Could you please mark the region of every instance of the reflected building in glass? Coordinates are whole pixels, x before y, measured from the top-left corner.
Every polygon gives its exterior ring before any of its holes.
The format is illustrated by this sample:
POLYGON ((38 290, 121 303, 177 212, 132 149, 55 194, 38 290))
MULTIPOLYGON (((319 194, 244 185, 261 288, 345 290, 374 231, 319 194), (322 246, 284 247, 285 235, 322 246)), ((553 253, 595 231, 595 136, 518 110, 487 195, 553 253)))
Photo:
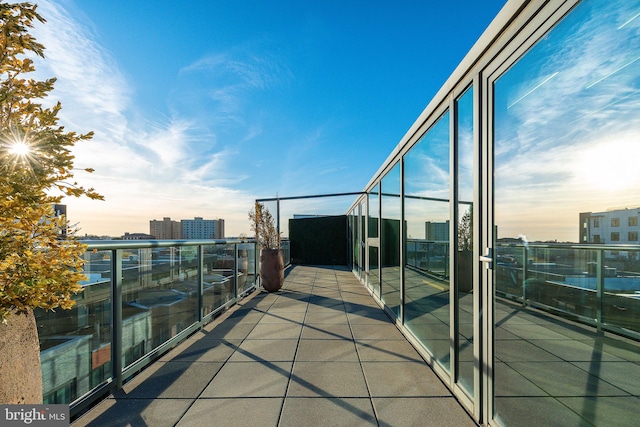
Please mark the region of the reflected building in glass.
POLYGON ((593 243, 597 244, 604 243, 635 244, 639 244, 638 235, 640 231, 639 219, 640 215, 640 207, 617 209, 609 210, 602 212, 590 212, 580 213, 580 221, 581 243, 593 243))
POLYGON ((636 167, 640 152, 640 0, 529 1, 510 0, 406 134, 350 210, 353 271, 370 290, 479 424, 494 425, 636 425, 640 392, 640 248, 639 242, 640 168, 636 167))

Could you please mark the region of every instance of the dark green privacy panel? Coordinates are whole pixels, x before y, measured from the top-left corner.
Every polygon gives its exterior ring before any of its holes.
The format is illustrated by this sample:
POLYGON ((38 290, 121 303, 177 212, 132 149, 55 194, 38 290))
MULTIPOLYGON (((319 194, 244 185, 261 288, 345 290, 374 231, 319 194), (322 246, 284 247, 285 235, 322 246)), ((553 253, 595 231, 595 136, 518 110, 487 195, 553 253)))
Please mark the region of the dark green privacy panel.
POLYGON ((289 228, 291 251, 291 264, 322 265, 348 265, 347 251, 348 247, 347 218, 346 214, 338 216, 330 216, 289 219, 289 228))

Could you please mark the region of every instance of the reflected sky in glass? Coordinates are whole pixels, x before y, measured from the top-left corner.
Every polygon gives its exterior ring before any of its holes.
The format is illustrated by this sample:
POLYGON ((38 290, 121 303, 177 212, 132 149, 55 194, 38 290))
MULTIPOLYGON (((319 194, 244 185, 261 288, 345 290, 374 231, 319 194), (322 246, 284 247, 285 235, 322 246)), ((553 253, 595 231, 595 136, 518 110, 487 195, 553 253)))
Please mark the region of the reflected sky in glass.
POLYGON ((450 132, 450 115, 448 110, 426 133, 421 139, 405 156, 405 196, 405 219, 407 223, 407 236, 414 238, 425 238, 425 221, 442 222, 449 220, 450 177, 449 162, 450 132), (410 196, 438 199, 441 201, 415 199, 410 196))
POLYGON ((473 184, 474 180, 473 169, 474 154, 473 123, 473 88, 469 88, 457 101, 458 114, 456 126, 457 132, 458 158, 458 182, 458 195, 459 201, 473 203, 473 184))
POLYGON ((449 199, 449 112, 447 111, 427 132, 420 140, 405 156, 405 169, 410 172, 405 174, 405 194, 418 196, 449 199))
POLYGON ((382 200, 382 217, 386 219, 400 219, 401 204, 400 201, 400 166, 398 162, 384 177, 381 184, 382 200))
POLYGON ((581 3, 504 74, 496 82, 494 87, 495 127, 495 177, 496 223, 499 229, 499 237, 517 237, 525 234, 530 241, 541 240, 578 241, 578 213, 640 205, 640 72, 640 1, 587 0, 581 3))

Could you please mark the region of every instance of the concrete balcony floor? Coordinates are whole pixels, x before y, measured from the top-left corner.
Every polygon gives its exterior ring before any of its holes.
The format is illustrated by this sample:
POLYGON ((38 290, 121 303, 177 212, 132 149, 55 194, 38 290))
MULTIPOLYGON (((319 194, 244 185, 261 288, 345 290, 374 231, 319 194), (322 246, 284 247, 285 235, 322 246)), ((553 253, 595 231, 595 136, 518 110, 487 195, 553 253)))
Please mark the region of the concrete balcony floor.
POLYGON ((295 266, 290 270, 282 290, 276 293, 256 292, 169 352, 111 396, 74 421, 72 426, 255 426, 309 426, 368 425, 391 426, 427 425, 464 427, 476 425, 454 397, 348 270, 340 267, 295 266))

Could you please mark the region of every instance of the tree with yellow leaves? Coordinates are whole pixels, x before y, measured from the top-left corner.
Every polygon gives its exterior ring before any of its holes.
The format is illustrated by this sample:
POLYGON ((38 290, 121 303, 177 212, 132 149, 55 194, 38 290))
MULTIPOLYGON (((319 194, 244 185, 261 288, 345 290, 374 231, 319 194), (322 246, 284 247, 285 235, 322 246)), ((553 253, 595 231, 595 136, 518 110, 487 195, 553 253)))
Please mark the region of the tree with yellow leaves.
MULTIPOLYGON (((103 199, 92 188, 86 189, 74 181, 74 157, 70 151, 76 142, 90 139, 94 135, 67 132, 58 123, 59 103, 47 109, 39 101, 54 89, 55 77, 41 82, 26 76, 35 70, 33 61, 28 55, 44 57, 44 46, 28 33, 35 21, 46 22, 36 11, 36 5, 28 3, 0 4, 0 322, 6 323, 8 319, 26 315, 34 328, 33 308, 70 308, 73 304, 72 296, 81 290, 80 281, 85 278, 82 272, 82 255, 87 247, 73 237, 73 230, 68 230, 67 218, 55 216, 53 205, 61 202, 64 196, 86 196, 92 199, 103 199)), ((0 328, 0 352, 8 351, 3 346, 8 331, 0 328)), ((3 396, 0 391, 0 403, 17 403, 14 398, 3 396)), ((5 370, 0 360, 0 376, 8 375, 5 370)))

